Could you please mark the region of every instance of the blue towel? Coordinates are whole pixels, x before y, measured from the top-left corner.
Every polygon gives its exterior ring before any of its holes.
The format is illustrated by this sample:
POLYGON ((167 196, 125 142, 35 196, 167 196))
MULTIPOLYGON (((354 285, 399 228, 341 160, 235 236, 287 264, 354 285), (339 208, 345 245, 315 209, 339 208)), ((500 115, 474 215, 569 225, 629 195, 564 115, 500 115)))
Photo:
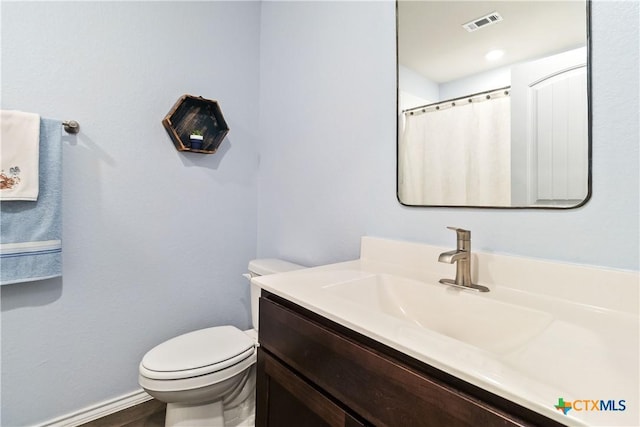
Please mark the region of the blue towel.
POLYGON ((62 223, 62 156, 61 121, 40 118, 39 195, 37 201, 0 201, 0 285, 46 279, 62 275, 62 250, 61 245, 62 223))

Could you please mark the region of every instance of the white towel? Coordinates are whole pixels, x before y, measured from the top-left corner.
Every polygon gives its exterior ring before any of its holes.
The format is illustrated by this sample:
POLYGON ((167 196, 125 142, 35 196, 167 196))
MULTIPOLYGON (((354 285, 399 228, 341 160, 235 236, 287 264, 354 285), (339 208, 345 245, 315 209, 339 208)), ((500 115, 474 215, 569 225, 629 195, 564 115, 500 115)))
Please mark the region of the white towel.
POLYGON ((39 146, 40 118, 38 114, 15 111, 2 110, 0 117, 0 200, 5 201, 23 200, 30 201, 36 201, 39 193, 39 146))

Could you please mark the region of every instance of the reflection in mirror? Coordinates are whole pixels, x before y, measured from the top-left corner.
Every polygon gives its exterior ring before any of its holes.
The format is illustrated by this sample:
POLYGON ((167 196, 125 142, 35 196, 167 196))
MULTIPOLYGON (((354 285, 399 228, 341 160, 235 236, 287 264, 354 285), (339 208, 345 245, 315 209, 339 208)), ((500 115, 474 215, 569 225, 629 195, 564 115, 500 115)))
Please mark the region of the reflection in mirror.
POLYGON ((590 141, 588 31, 589 4, 579 0, 549 1, 434 1, 398 0, 397 5, 398 59, 398 165, 397 188, 399 201, 404 205, 425 206, 526 207, 563 208, 581 206, 590 196, 590 141))

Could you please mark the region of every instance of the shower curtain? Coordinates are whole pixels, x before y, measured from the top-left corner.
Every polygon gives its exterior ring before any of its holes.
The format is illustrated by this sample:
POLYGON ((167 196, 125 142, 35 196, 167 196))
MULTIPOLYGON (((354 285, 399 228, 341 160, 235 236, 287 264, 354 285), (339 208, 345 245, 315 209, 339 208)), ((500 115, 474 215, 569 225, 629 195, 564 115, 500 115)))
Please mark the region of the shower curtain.
POLYGON ((438 110, 431 108, 424 112, 404 113, 404 129, 401 134, 398 150, 398 194, 402 202, 409 205, 488 206, 510 206, 510 98, 505 96, 478 102, 466 102, 438 110))

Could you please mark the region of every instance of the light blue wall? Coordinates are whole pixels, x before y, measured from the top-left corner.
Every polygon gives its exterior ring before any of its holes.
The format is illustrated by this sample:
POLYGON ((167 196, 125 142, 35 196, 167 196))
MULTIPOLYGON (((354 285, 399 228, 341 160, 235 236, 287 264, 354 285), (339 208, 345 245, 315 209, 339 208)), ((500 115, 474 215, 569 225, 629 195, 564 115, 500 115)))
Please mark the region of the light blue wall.
POLYGON ((436 102, 440 100, 439 85, 411 69, 399 64, 398 69, 398 85, 400 90, 429 101, 430 102, 436 102))
POLYGON ((249 321, 248 288, 240 275, 255 254, 287 258, 312 265, 358 257, 360 235, 371 235, 446 245, 454 244, 446 224, 471 228, 476 249, 638 270, 639 169, 638 164, 638 3, 594 2, 594 197, 586 207, 566 212, 404 208, 395 199, 395 23, 393 2, 266 2, 249 2, 2 2, 2 106, 81 121, 82 134, 66 138, 64 149, 64 278, 2 287, 2 425, 15 426, 47 420, 137 389, 137 362, 152 345, 187 330, 223 323, 246 327, 249 321), (184 92, 218 99, 232 130, 219 152, 212 157, 176 153, 159 121, 184 92))
POLYGON ((260 7, 259 2, 2 2, 2 108, 37 112, 47 117, 79 120, 81 135, 64 139, 64 228, 63 232, 64 278, 2 287, 2 426, 22 426, 56 417, 137 390, 137 365, 145 352, 163 340, 189 330, 221 324, 250 325, 248 284, 241 275, 256 251, 256 203, 258 152, 258 91, 260 7), (218 153, 210 156, 177 152, 160 123, 176 101, 184 93, 218 99, 231 131, 218 153))
POLYGON ((504 67, 480 73, 456 80, 444 83, 439 86, 441 100, 446 100, 465 96, 511 85, 511 67, 504 67))
POLYGON ((261 121, 258 236, 258 254, 280 256, 311 264, 357 258, 360 235, 388 237, 448 246, 454 245, 454 235, 444 227, 450 225, 471 229, 474 249, 633 270, 639 269, 639 75, 638 1, 615 2, 596 0, 593 4, 593 197, 585 207, 567 211, 495 210, 402 207, 395 198, 395 23, 393 2, 264 2, 261 38, 261 121))

